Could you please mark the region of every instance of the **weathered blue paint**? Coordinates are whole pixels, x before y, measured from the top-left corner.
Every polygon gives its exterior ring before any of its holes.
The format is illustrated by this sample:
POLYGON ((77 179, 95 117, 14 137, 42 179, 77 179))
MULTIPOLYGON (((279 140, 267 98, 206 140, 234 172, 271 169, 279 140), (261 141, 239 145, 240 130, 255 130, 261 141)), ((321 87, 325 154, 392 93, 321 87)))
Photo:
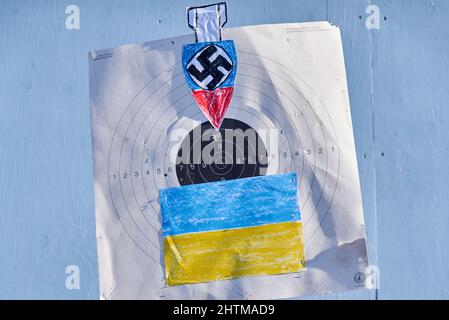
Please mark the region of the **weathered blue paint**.
MULTIPOLYGON (((197 1, 166 0, 162 1, 77 0, 73 1, 4 0, 0 4, 0 298, 98 298, 98 287, 94 214, 89 108, 87 51, 130 43, 138 43, 192 32, 186 27, 185 7, 204 3, 197 1), (65 267, 71 264, 79 265, 81 275, 81 290, 67 290, 65 286, 65 267), (81 30, 65 29, 65 7, 70 4, 79 5, 81 15, 81 30)), ((287 0, 243 1, 229 0, 228 5, 229 27, 254 24, 330 20, 341 28, 342 33, 363 197, 370 259, 381 268, 381 288, 378 292, 378 298, 449 298, 449 275, 446 270, 449 259, 449 198, 447 194, 449 143, 448 127, 449 123, 449 71, 449 25, 447 21, 449 2, 445 0, 287 0), (380 30, 365 28, 366 7, 371 4, 379 5, 381 13, 380 30)), ((376 298, 374 291, 329 295, 328 298, 376 298)))
POLYGON ((163 236, 171 235, 248 227, 283 222, 300 221, 300 214, 298 206, 297 177, 296 173, 274 175, 199 184, 160 190, 163 236))

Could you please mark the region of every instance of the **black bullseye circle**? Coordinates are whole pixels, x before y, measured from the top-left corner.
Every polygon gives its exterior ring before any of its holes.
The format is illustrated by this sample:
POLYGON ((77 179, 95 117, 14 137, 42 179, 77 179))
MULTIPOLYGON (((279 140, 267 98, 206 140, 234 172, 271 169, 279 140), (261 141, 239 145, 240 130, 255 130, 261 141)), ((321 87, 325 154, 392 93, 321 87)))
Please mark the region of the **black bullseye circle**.
POLYGON ((234 119, 225 119, 219 131, 216 131, 209 122, 205 122, 195 128, 184 138, 178 150, 176 166, 176 174, 180 185, 186 185, 227 180, 252 177, 265 175, 268 165, 266 162, 268 155, 266 147, 263 141, 255 129, 252 128, 245 123, 234 119))

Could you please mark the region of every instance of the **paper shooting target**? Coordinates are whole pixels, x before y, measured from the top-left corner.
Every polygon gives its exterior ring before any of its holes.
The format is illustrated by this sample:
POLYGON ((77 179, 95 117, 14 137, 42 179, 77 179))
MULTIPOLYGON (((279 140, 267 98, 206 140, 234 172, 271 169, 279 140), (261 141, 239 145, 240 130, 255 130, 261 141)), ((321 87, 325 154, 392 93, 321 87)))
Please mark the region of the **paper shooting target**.
MULTIPOLYGON (((92 98, 93 104, 102 107, 93 110, 93 121, 97 121, 98 127, 94 131, 94 148, 98 148, 98 154, 94 154, 96 170, 96 195, 100 194, 105 204, 97 206, 97 221, 108 238, 123 241, 129 244, 116 251, 143 265, 135 270, 140 276, 126 275, 122 271, 104 271, 112 273, 117 272, 136 282, 135 296, 163 298, 172 297, 202 297, 206 291, 217 297, 252 298, 261 296, 256 293, 259 284, 289 286, 292 281, 298 283, 305 276, 292 274, 267 277, 260 283, 255 280, 260 277, 166 289, 164 285, 159 198, 159 189, 183 185, 282 173, 296 172, 298 176, 298 188, 307 257, 314 257, 332 246, 332 233, 344 223, 334 217, 339 210, 334 198, 341 188, 347 188, 341 182, 341 167, 345 157, 353 157, 353 151, 342 156, 336 122, 342 122, 331 115, 332 105, 314 89, 321 86, 299 72, 308 68, 295 68, 295 52, 273 54, 273 48, 264 52, 263 47, 256 49, 244 37, 266 30, 249 33, 244 29, 227 34, 236 42, 239 67, 235 84, 235 92, 220 131, 214 131, 230 148, 234 162, 230 164, 200 163, 178 163, 182 150, 187 150, 192 158, 203 151, 217 136, 204 140, 204 136, 194 137, 195 128, 203 133, 212 127, 197 106, 185 81, 179 53, 182 45, 190 39, 185 37, 154 42, 138 47, 125 47, 112 50, 109 58, 98 59, 109 52, 98 53, 91 60, 91 86, 99 87, 92 98), (225 141, 226 129, 241 133, 251 128, 255 131, 257 146, 245 140, 242 151, 235 141, 225 141), (117 79, 113 76, 110 81, 99 82, 92 73, 99 74, 101 70, 113 74, 110 69, 115 63, 123 83, 118 85, 122 94, 115 89, 117 79), (154 283, 143 289, 136 283, 149 275, 154 283), (252 162, 250 150, 255 150, 259 158, 252 162), (124 68, 139 63, 138 67, 125 70, 124 68), (98 210, 105 212, 98 218, 98 210), (106 229, 113 225, 113 231, 106 229)), ((110 240, 106 249, 99 241, 100 262, 109 263, 114 241, 110 240)), ((287 36, 279 37, 279 51, 285 46, 286 38, 292 41, 301 33, 292 34, 279 32, 287 36)), ((346 221, 348 226, 357 226, 357 234, 364 217, 346 221)), ((109 280, 103 280, 102 291, 109 292, 113 286, 109 280)), ((305 286, 295 291, 297 295, 314 291, 305 286)), ((274 289, 275 296, 284 297, 281 289, 274 289)), ((329 31, 329 24, 317 26, 329 31)), ((338 107, 344 102, 340 95, 338 107)), ((225 194, 222 205, 226 205, 225 194)))

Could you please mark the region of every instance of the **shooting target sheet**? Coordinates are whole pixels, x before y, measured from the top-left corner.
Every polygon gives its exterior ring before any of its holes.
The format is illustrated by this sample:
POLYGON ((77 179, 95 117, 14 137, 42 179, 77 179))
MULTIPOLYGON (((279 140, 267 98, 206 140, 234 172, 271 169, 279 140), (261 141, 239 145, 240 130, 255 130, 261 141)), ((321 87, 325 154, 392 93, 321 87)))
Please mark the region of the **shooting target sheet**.
MULTIPOLYGON (((185 36, 94 51, 89 54, 90 74, 90 89, 96 218, 101 299, 257 299, 288 298, 363 288, 367 263, 363 214, 340 30, 327 22, 309 23, 250 26, 223 30, 223 39, 234 39, 239 65, 235 81, 235 91, 220 130, 211 135, 205 134, 212 127, 196 104, 186 83, 182 68, 182 46, 195 41, 194 35, 185 36), (159 198, 161 189, 211 182, 292 173, 296 173, 306 259, 306 271, 279 275, 242 277, 237 279, 173 286, 165 285, 163 239, 159 198), (193 158, 217 141, 223 141, 231 155, 232 163, 211 163, 200 158, 191 163, 179 162, 180 150, 187 145, 193 158), (247 136, 243 149, 237 144, 238 136, 251 131, 257 136, 258 145, 254 147, 247 136), (260 159, 250 159, 252 147, 257 148, 260 159), (234 134, 228 141, 224 130, 231 130, 234 134)), ((226 207, 226 194, 222 195, 222 205, 226 207)))

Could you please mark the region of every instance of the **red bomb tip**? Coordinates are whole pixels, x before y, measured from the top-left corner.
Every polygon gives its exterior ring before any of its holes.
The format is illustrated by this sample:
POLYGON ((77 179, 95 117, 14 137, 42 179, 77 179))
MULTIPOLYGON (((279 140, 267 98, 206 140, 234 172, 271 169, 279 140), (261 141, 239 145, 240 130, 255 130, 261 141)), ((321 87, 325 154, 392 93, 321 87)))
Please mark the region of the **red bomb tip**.
POLYGON ((203 113, 212 125, 218 132, 223 122, 225 113, 229 107, 232 96, 234 91, 234 87, 227 87, 225 88, 217 88, 212 91, 204 90, 193 90, 192 93, 195 100, 203 113))

